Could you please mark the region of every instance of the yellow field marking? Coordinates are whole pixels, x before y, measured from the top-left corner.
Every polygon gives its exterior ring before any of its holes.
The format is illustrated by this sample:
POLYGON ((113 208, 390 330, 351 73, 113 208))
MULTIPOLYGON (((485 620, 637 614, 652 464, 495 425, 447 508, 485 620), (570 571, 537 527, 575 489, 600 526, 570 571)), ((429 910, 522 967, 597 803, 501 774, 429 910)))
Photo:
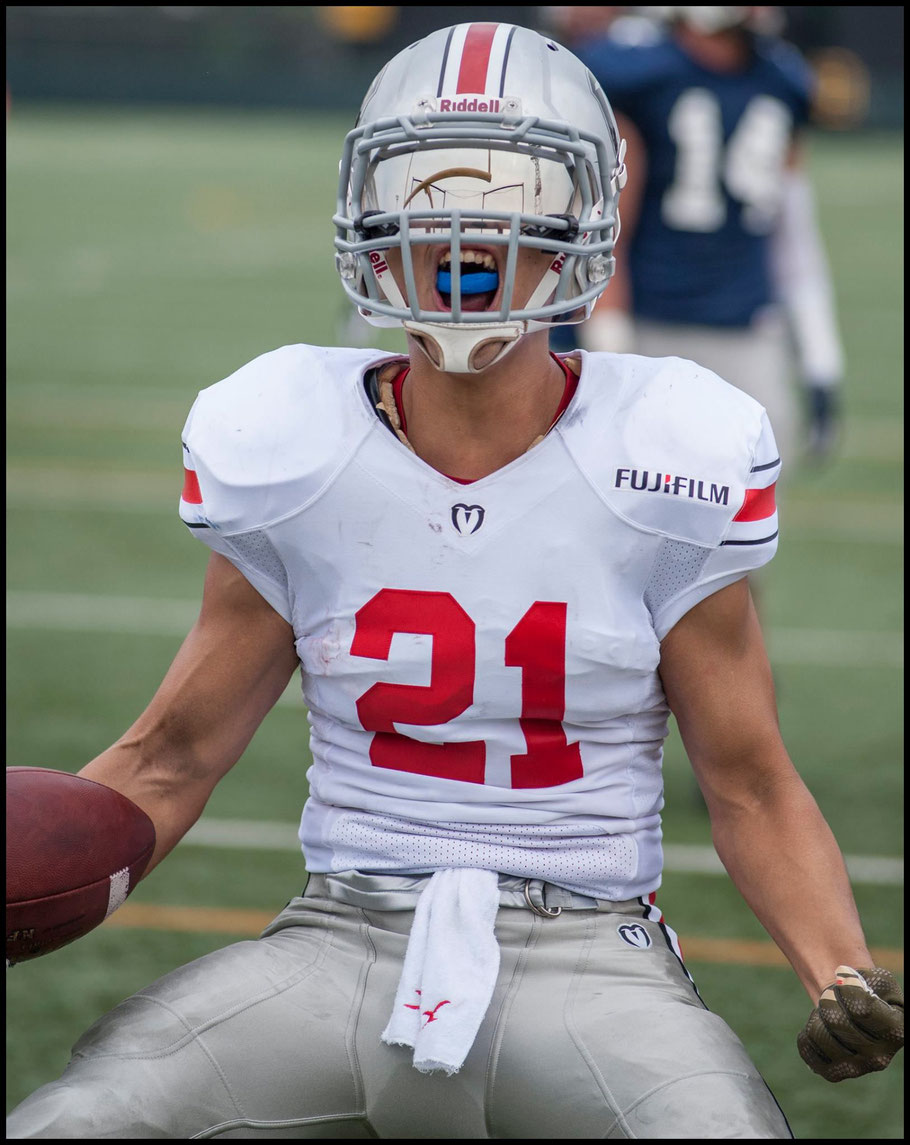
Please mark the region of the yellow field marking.
MULTIPOLYGON (((222 933, 239 936, 256 936, 272 921, 275 913, 256 910, 126 903, 102 925, 107 927, 149 929, 196 933, 222 933)), ((681 937, 680 944, 686 960, 739 965, 787 967, 788 963, 776 946, 769 942, 752 940, 681 937)), ((899 973, 903 970, 903 950, 891 948, 873 948, 871 952, 877 965, 899 973)))
POLYGON ((187 932, 204 932, 243 935, 258 935, 272 920, 277 912, 268 912, 246 909, 177 906, 131 903, 126 903, 102 925, 106 926, 187 932))

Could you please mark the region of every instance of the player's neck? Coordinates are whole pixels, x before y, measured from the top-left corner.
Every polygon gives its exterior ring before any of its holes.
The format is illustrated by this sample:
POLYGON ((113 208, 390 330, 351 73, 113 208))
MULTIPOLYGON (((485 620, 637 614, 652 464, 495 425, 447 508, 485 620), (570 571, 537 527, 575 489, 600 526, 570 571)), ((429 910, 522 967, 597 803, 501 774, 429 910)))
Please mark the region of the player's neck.
POLYGON ((412 347, 411 368, 402 392, 409 442, 420 458, 441 472, 464 479, 477 480, 505 466, 528 450, 533 442, 548 431, 565 388, 565 373, 548 353, 546 333, 525 336, 499 363, 478 375, 448 375, 433 368, 419 349, 412 347))
POLYGON ((736 28, 710 35, 696 31, 681 24, 675 31, 676 40, 685 52, 700 65, 709 70, 721 73, 740 71, 747 67, 752 57, 752 49, 749 37, 736 28))

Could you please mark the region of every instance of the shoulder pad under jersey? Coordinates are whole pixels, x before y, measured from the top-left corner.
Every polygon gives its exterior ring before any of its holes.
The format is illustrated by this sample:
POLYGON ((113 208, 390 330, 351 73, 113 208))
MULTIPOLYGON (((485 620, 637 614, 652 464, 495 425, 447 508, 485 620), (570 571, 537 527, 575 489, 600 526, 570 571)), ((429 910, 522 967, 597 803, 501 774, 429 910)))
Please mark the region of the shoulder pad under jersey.
POLYGON ((773 490, 781 461, 762 405, 710 371, 684 359, 585 352, 579 391, 558 427, 572 456, 604 502, 616 515, 638 529, 713 548, 727 541, 738 514, 748 506, 748 521, 754 521, 756 487, 765 491, 761 509, 768 508, 766 525, 776 530, 773 490))
POLYGON ((375 423, 364 399, 361 381, 365 368, 390 356, 378 350, 327 348, 299 344, 287 346, 262 355, 223 380, 200 392, 184 426, 183 441, 188 490, 180 504, 181 516, 188 525, 206 524, 226 536, 262 526, 295 512, 317 496, 351 457, 375 423))

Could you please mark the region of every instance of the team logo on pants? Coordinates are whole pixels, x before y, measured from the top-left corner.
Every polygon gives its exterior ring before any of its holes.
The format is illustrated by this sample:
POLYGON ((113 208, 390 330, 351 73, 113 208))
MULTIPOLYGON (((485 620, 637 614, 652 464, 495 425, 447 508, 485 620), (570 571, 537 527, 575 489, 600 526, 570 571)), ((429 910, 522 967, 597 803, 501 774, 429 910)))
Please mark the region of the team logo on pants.
POLYGON ((623 924, 617 928, 620 936, 626 943, 636 948, 645 949, 651 946, 651 938, 646 929, 641 924, 623 924))

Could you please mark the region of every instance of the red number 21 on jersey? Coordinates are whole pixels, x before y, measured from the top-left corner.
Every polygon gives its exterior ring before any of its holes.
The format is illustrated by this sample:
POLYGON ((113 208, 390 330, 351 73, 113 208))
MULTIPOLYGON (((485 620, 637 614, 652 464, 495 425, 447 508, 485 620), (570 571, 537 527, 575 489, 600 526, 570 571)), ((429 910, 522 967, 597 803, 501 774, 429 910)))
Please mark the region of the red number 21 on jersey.
MULTIPOLYGON (((397 733, 393 724, 438 725, 457 718, 473 703, 476 655, 474 622, 450 593, 382 589, 356 613, 352 655, 388 659, 394 633, 419 633, 433 636, 430 685, 373 684, 356 702, 361 726, 375 733, 369 749, 373 766, 476 783, 484 783, 486 745, 483 740, 428 744, 397 733)), ((528 751, 511 757, 512 788, 534 788, 560 785, 582 776, 583 770, 578 743, 568 744, 562 722, 565 712, 566 603, 535 601, 505 639, 505 665, 522 670, 522 707, 519 720, 528 751)))

